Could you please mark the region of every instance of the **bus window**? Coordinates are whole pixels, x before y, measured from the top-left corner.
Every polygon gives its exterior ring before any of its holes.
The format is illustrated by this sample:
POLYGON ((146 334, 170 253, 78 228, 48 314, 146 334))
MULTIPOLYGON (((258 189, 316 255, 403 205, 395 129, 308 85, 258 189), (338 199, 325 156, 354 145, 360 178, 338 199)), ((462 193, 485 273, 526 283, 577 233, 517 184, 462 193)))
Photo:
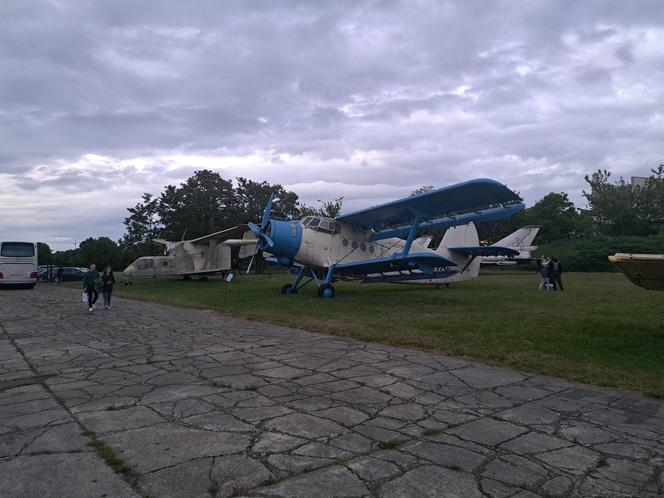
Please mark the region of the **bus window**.
POLYGON ((2 242, 0 250, 0 256, 9 257, 35 257, 35 248, 33 243, 19 242, 2 242))

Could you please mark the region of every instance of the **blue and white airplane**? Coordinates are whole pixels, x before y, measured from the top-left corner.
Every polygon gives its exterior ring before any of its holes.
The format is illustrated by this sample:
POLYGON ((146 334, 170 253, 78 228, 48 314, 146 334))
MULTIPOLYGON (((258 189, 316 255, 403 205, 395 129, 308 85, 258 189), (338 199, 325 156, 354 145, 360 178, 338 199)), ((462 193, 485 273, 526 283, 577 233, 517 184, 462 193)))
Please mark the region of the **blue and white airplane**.
POLYGON ((296 269, 297 273, 293 282, 282 287, 281 292, 292 294, 313 280, 318 287, 318 296, 330 298, 336 294, 332 283, 338 278, 360 278, 363 282, 444 283, 475 278, 479 272, 479 256, 515 256, 519 251, 499 246, 481 246, 473 222, 495 220, 509 217, 525 207, 518 195, 499 182, 488 179, 477 179, 358 211, 331 219, 315 216, 308 216, 299 221, 272 220, 271 213, 274 196, 270 197, 260 226, 249 223, 250 228, 257 238, 256 252, 261 250, 272 255, 267 259, 296 269), (417 234, 443 229, 448 229, 439 247, 434 250, 415 243, 417 234))

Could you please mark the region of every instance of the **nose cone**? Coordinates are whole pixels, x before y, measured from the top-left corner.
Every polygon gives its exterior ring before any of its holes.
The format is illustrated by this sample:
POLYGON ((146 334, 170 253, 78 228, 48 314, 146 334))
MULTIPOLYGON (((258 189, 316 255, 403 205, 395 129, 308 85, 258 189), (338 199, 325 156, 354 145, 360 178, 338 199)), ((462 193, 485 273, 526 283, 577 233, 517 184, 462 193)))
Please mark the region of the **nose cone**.
POLYGON ((278 257, 292 259, 298 253, 302 238, 302 228, 299 221, 290 221, 270 220, 268 235, 274 243, 273 247, 266 247, 265 250, 278 257))
POLYGON ((135 271, 136 270, 133 264, 131 265, 130 265, 122 272, 123 276, 127 277, 132 275, 135 271))

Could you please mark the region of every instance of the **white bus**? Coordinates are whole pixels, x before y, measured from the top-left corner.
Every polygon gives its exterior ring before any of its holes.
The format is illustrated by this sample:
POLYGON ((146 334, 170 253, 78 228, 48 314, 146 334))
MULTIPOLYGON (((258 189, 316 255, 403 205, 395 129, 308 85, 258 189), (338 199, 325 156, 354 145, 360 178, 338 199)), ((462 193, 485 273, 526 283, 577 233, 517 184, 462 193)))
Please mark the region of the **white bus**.
POLYGON ((33 242, 0 241, 0 286, 9 285, 19 285, 33 288, 37 280, 37 244, 33 242))

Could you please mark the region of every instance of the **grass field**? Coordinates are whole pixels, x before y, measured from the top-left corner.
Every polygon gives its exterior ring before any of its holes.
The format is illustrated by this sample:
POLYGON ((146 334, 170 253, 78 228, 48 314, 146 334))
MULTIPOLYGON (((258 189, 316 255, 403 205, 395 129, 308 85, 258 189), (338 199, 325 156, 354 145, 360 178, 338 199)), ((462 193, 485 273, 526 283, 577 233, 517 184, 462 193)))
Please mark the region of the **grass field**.
POLYGON ((229 285, 227 304, 224 305, 224 281, 215 278, 205 282, 169 279, 137 280, 134 286, 117 285, 114 295, 177 305, 218 310, 237 316, 365 340, 412 347, 478 359, 488 363, 560 376, 577 381, 638 391, 657 397, 664 397, 664 294, 645 290, 632 285, 620 274, 564 274, 565 293, 536 291, 538 279, 534 273, 485 273, 475 281, 438 289, 426 286, 364 285, 354 282, 336 283, 337 297, 333 299, 318 299, 313 286, 304 287, 298 295, 280 295, 278 290, 290 278, 285 275, 259 276, 239 276, 229 285))

